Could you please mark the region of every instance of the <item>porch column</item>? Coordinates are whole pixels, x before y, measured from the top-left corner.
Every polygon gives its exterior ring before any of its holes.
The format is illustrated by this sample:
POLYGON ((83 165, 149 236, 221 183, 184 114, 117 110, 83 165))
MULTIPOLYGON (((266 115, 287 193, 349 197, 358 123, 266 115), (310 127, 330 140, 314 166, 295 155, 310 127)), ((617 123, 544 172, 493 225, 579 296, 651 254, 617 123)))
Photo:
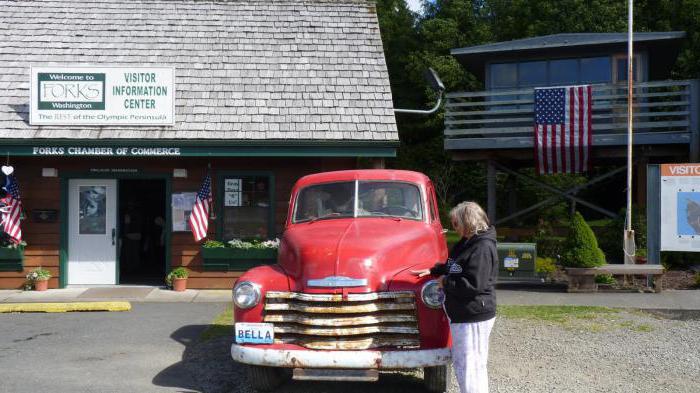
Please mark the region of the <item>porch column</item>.
POLYGON ((487 215, 491 223, 495 224, 496 220, 496 168, 495 164, 493 160, 488 160, 487 163, 487 215))

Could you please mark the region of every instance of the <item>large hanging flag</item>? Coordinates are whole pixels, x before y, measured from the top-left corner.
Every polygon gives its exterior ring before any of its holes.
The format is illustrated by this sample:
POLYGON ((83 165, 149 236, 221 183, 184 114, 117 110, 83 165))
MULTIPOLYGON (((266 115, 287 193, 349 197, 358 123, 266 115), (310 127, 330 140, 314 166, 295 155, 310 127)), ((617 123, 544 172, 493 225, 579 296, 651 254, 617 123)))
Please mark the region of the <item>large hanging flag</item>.
POLYGON ((6 176, 4 188, 6 195, 2 200, 0 204, 0 225, 3 231, 8 235, 10 239, 16 243, 22 242, 22 234, 20 225, 20 221, 22 212, 22 206, 18 184, 14 176, 12 167, 3 166, 2 169, 6 176))
POLYGON ((590 85, 584 86, 575 86, 535 89, 535 120, 534 131, 535 159, 539 174, 574 173, 586 172, 590 166, 592 135, 591 121, 592 117, 592 90, 590 85))
POLYGON ((210 209, 212 204, 211 185, 211 179, 208 172, 199 191, 196 196, 195 203, 189 218, 190 227, 196 241, 198 242, 207 236, 210 209))

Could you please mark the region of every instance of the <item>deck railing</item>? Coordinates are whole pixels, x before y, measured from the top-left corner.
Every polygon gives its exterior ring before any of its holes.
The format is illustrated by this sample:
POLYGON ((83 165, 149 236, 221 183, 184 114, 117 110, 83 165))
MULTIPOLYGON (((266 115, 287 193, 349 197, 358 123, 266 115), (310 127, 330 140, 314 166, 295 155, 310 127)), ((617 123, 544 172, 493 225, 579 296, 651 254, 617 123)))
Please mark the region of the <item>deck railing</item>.
MULTIPOLYGON (((466 149, 477 149, 527 147, 533 145, 529 142, 533 138, 534 110, 533 88, 527 89, 448 93, 445 108, 445 136, 448 149, 451 140, 453 148, 466 149)), ((690 133, 697 131, 699 81, 695 80, 679 81, 655 81, 635 84, 633 113, 635 134, 652 135, 654 141, 663 142, 665 134, 669 136, 670 143, 690 143, 690 133)), ((626 140, 622 137, 627 131, 627 84, 593 84, 592 124, 594 137, 606 141, 605 145, 614 145, 626 140)))

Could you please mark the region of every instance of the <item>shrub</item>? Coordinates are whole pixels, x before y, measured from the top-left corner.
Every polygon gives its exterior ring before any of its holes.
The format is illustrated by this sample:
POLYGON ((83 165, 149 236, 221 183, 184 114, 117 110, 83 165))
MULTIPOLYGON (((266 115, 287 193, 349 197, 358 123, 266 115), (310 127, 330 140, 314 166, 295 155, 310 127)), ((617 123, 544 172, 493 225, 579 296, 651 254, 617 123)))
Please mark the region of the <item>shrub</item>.
MULTIPOLYGON (((621 209, 617 218, 611 220, 608 224, 598 228, 595 232, 600 240, 599 245, 609 260, 621 263, 624 262, 623 241, 625 226, 625 209, 621 209)), ((646 249, 647 245, 647 231, 645 209, 633 205, 632 225, 635 235, 635 241, 637 250, 646 249)))
POLYGON ((188 278, 189 273, 187 269, 183 267, 178 267, 174 269, 166 276, 165 282, 166 281, 167 286, 172 286, 173 279, 178 278, 188 278))
POLYGON ((601 274, 595 276, 595 282, 599 284, 603 284, 612 285, 616 284, 617 282, 613 276, 609 274, 601 274))
POLYGON ((537 244, 537 254, 542 257, 557 258, 561 255, 564 249, 564 242, 565 238, 554 236, 552 227, 547 220, 541 218, 538 223, 534 234, 530 240, 532 242, 537 244))
POLYGON ((555 262, 557 261, 553 258, 537 257, 535 261, 535 271, 540 274, 547 276, 549 276, 555 272, 557 268, 555 262))
POLYGON ((568 236, 565 243, 565 249, 562 255, 561 261, 564 266, 571 267, 579 267, 584 268, 600 266, 605 264, 605 255, 599 247, 595 236, 589 225, 585 221, 580 213, 576 212, 573 217, 571 223, 568 236))

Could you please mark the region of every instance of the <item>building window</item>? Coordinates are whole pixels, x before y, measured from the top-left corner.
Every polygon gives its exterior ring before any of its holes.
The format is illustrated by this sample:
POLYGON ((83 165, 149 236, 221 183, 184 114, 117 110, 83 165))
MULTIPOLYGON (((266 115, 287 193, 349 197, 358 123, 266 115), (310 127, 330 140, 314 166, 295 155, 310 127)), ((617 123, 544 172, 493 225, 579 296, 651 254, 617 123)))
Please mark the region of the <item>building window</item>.
POLYGON ((271 175, 231 175, 227 174, 220 177, 219 187, 221 188, 220 194, 221 218, 221 240, 226 241, 234 239, 242 239, 257 238, 266 239, 274 237, 272 220, 273 214, 272 200, 273 200, 271 175))
POLYGON ((581 68, 580 82, 585 83, 607 83, 612 81, 611 75, 612 73, 610 57, 597 57, 593 58, 585 58, 580 60, 580 70, 581 68))
POLYGON ((608 83, 612 81, 612 69, 611 56, 599 57, 543 60, 512 63, 494 63, 489 66, 489 85, 492 90, 515 89, 520 88, 554 86, 574 85, 581 83, 608 83))

